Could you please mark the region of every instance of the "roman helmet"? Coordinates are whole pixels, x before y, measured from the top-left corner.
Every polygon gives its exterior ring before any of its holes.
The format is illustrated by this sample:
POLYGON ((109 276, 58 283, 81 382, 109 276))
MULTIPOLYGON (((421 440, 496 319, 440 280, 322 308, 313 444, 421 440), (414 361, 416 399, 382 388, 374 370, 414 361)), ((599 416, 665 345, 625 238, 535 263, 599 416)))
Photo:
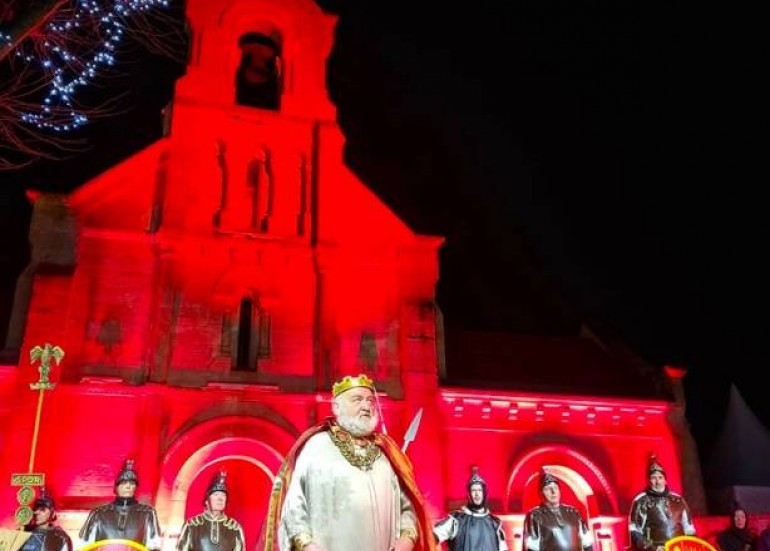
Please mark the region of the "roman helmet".
POLYGON ((206 490, 203 501, 204 505, 212 493, 219 491, 227 494, 228 492, 226 481, 227 475, 225 471, 221 471, 214 475, 211 480, 206 490))
POLYGON ((122 468, 117 477, 115 481, 115 488, 119 485, 124 482, 132 482, 139 486, 139 480, 136 472, 134 469, 134 459, 126 459, 122 468))
POLYGON ((474 465, 471 468, 471 475, 467 482, 468 508, 472 509, 487 508, 488 488, 486 481, 479 475, 479 470, 478 466, 474 465), (471 489, 474 485, 478 485, 482 488, 483 496, 482 503, 479 505, 474 504, 471 493, 471 489))
POLYGON ((551 474, 546 468, 541 468, 540 479, 539 486, 541 493, 545 487, 550 484, 558 484, 558 478, 551 474))
POLYGON ((653 473, 657 472, 661 474, 665 477, 666 475, 665 471, 662 465, 658 462, 656 454, 651 454, 648 461, 647 468, 647 477, 649 478, 653 473))

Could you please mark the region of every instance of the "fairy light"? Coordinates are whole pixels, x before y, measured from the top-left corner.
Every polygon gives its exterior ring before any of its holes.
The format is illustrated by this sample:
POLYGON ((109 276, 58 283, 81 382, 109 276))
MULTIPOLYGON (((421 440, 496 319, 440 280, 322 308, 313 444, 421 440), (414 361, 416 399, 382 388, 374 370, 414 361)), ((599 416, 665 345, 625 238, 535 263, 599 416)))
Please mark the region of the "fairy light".
MULTIPOLYGON (((77 108, 77 98, 81 90, 92 84, 103 69, 114 66, 117 62, 117 53, 133 17, 153 9, 164 9, 169 7, 169 0, 77 0, 69 7, 62 10, 32 38, 21 42, 16 49, 15 56, 41 72, 45 85, 45 93, 38 109, 21 113, 19 118, 25 123, 56 132, 66 132, 79 128, 88 122, 88 116, 77 108)), ((11 44, 12 37, 0 31, 0 46, 11 44)))

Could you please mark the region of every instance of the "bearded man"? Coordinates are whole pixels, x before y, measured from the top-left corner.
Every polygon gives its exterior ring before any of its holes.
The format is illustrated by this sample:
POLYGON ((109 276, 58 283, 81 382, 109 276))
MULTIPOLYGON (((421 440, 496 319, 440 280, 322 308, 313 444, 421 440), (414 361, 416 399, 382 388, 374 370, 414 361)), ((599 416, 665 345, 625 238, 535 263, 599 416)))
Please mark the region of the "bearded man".
POLYGON ((261 548, 270 551, 436 551, 435 542, 423 499, 416 484, 411 463, 391 438, 375 431, 378 421, 374 382, 364 374, 356 377, 347 376, 333 386, 332 409, 334 416, 303 433, 285 459, 274 484, 261 548))
POLYGON ((434 533, 438 542, 448 542, 449 551, 507 551, 508 547, 506 542, 501 520, 497 517, 491 514, 487 506, 488 491, 486 482, 478 473, 478 468, 474 466, 467 485, 468 495, 468 501, 466 505, 438 522, 434 528, 434 533))
POLYGON ((682 496, 670 490, 667 485, 665 470, 653 454, 648 461, 647 474, 648 483, 646 489, 634 498, 629 515, 629 533, 633 549, 637 551, 663 551, 668 540, 674 537, 683 535, 694 536, 696 531, 687 502, 682 496))

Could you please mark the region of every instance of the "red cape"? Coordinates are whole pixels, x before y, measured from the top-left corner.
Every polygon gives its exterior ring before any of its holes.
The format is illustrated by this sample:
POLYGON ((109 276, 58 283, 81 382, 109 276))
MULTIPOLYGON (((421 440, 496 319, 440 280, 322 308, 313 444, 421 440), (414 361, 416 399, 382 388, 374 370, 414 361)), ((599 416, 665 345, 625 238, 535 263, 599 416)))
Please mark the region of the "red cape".
MULTIPOLYGON (((375 442, 389 460, 393 469, 401 484, 402 489, 410 499, 416 516, 418 527, 418 537, 413 551, 438 551, 433 534, 433 526, 427 514, 425 503, 417 486, 411 462, 391 437, 375 432, 375 442)), ((278 525, 283 502, 291 480, 298 455, 310 437, 320 432, 329 430, 335 419, 330 417, 302 433, 287 455, 276 477, 270 497, 268 511, 262 535, 257 547, 258 551, 279 551, 278 540, 278 525)))

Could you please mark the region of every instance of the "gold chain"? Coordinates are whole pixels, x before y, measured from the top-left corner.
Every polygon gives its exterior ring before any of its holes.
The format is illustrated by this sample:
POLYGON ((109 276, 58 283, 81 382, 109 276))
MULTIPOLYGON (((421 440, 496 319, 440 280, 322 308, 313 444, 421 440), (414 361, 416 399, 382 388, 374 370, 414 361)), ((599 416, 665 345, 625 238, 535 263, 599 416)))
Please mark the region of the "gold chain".
POLYGON ((381 450, 372 440, 366 439, 363 448, 363 453, 357 452, 355 443, 353 438, 350 434, 339 427, 333 426, 330 432, 331 438, 333 442, 338 448, 345 459, 352 465, 363 470, 370 470, 374 461, 381 455, 381 450))

